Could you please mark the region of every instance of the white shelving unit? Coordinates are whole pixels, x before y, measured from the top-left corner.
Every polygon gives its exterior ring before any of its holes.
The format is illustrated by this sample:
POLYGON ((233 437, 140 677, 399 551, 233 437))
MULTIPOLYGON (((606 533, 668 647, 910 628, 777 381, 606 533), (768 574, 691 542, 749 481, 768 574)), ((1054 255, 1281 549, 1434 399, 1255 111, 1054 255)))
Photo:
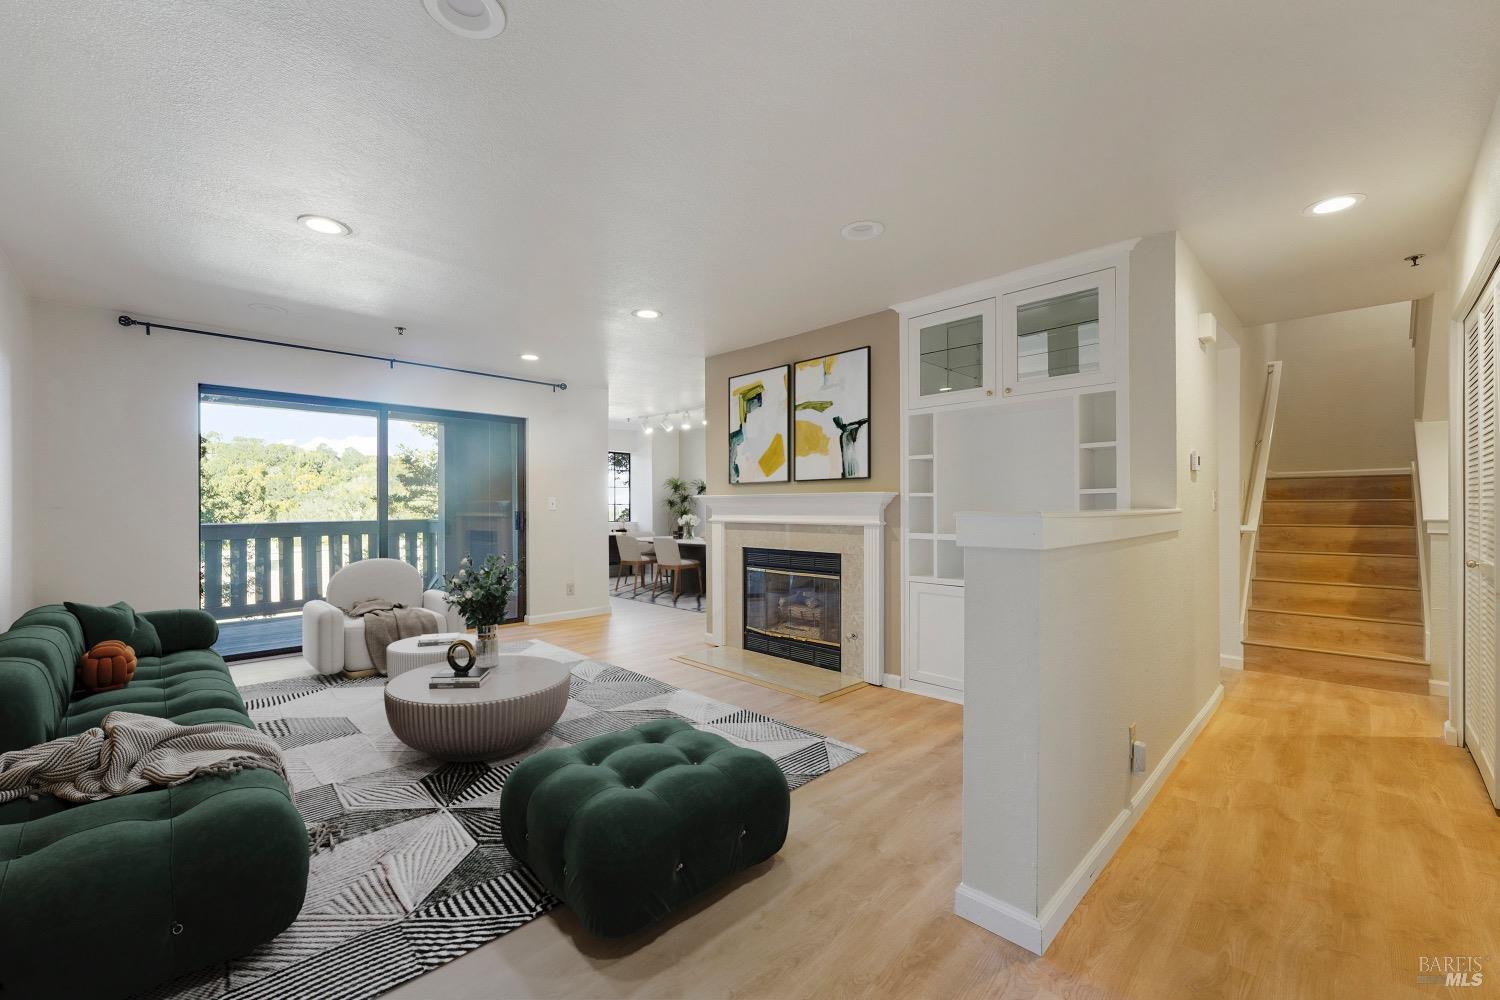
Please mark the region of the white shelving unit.
POLYGON ((1110 391, 1080 392, 1077 398, 1078 474, 1078 510, 1111 510, 1121 508, 1120 449, 1118 437, 1118 402, 1116 392, 1110 391))
POLYGON ((964 683, 964 558, 956 540, 954 514, 965 510, 1100 511, 1130 508, 1128 371, 1129 257, 1132 241, 901 304, 903 376, 902 466, 903 688, 961 702, 964 683), (1048 350, 1078 355, 1080 370, 1035 371, 1035 346, 1045 333, 1048 350))

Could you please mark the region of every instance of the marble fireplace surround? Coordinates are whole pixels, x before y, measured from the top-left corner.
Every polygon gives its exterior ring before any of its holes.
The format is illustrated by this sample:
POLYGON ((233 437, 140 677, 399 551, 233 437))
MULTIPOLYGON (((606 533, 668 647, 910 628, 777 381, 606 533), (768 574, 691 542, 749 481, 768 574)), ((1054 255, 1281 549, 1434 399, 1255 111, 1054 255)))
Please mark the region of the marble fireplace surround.
POLYGON ((896 493, 844 492, 788 494, 754 493, 698 497, 708 526, 709 564, 709 641, 712 645, 743 647, 743 548, 752 547, 839 553, 842 558, 841 581, 843 673, 856 675, 874 686, 882 683, 884 670, 884 512, 896 493))

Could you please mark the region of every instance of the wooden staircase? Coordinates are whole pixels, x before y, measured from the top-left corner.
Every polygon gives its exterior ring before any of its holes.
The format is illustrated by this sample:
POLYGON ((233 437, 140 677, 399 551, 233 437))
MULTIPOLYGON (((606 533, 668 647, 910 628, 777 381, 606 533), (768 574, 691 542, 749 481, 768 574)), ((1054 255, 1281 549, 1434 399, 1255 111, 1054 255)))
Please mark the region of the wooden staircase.
POLYGON ((1245 668, 1382 689, 1427 694, 1430 668, 1424 656, 1423 612, 1412 481, 1409 474, 1267 479, 1243 644, 1245 668))

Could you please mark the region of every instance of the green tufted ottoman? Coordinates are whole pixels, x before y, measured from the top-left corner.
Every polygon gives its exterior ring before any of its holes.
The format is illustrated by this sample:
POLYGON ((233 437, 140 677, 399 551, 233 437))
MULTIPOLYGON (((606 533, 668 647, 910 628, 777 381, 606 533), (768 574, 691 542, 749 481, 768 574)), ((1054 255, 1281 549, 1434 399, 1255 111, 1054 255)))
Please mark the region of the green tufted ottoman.
POLYGON ((735 873, 770 858, 784 845, 791 800, 784 774, 771 758, 674 719, 656 721, 537 754, 520 763, 504 784, 500 806, 503 840, 512 855, 530 867, 547 890, 567 902, 587 930, 600 937, 622 937, 662 918, 685 901, 735 873))

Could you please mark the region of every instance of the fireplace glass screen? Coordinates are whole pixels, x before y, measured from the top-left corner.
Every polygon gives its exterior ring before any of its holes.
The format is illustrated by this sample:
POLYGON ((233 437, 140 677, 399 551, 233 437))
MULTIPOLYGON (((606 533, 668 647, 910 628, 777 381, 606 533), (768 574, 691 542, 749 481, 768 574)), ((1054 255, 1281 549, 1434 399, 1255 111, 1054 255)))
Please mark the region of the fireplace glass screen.
POLYGON ((744 550, 744 648, 829 669, 841 670, 840 558, 839 554, 748 548, 744 550))

